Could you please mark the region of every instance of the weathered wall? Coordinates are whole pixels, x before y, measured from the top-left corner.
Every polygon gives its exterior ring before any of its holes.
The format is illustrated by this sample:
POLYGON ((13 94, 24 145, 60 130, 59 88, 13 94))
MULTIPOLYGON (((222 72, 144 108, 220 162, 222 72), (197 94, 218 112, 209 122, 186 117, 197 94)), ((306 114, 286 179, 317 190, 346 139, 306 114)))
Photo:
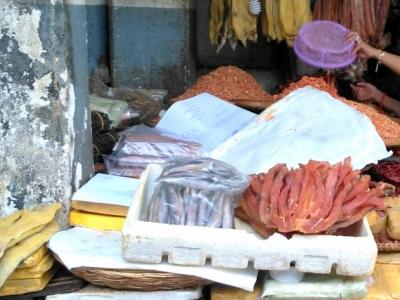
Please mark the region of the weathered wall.
POLYGON ((109 56, 109 32, 108 13, 108 9, 107 0, 86 0, 87 24, 88 53, 88 57, 89 75, 91 75, 96 68, 100 63, 107 62, 108 64, 109 56))
POLYGON ((110 49, 112 80, 114 86, 123 86, 149 88, 163 88, 168 90, 170 96, 175 96, 187 89, 196 77, 196 66, 194 58, 194 23, 195 22, 194 0, 111 0, 110 15, 110 49))
POLYGON ((87 99, 87 62, 85 9, 80 10, 64 4, 61 0, 24 1, 20 0, 0 0, 0 171, 0 216, 13 210, 38 204, 59 201, 63 203, 64 223, 70 197, 74 189, 91 175, 91 146, 90 123, 87 99))

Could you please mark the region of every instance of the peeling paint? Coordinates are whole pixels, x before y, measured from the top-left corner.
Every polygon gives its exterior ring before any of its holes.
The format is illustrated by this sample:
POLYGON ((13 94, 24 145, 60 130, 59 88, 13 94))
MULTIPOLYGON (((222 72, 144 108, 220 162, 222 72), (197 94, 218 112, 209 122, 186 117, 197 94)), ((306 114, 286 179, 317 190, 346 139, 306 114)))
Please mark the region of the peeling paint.
POLYGON ((77 190, 80 186, 81 180, 83 179, 82 172, 82 164, 78 162, 76 166, 75 176, 74 189, 75 190, 77 190))
POLYGON ((33 61, 37 60, 44 63, 44 60, 41 56, 44 51, 38 32, 39 24, 41 16, 41 12, 36 9, 32 9, 31 13, 19 13, 16 7, 9 3, 7 8, 2 7, 0 11, 0 26, 6 33, 0 33, 0 40, 4 34, 12 36, 18 42, 20 51, 28 55, 33 61))
MULTIPOLYGON (((63 208, 59 219, 63 225, 67 224, 67 216, 70 198, 73 190, 88 174, 86 162, 78 161, 75 156, 79 151, 76 144, 77 132, 81 138, 78 148, 88 141, 83 139, 84 133, 81 124, 76 123, 77 107, 80 114, 88 110, 82 106, 88 104, 81 99, 76 98, 75 88, 72 82, 71 45, 69 37, 69 26, 67 22, 67 12, 61 0, 49 1, 46 5, 25 1, 11 0, 1 1, 0 18, 0 59, 2 66, 0 72, 0 216, 25 207, 31 207, 42 203, 63 202, 63 208), (51 3, 58 3, 53 7, 51 3)), ((80 116, 79 122, 89 122, 86 117, 80 116)), ((86 151, 79 159, 87 158, 86 151)), ((87 146, 89 155, 91 149, 87 146)))
MULTIPOLYGON (((68 163, 68 169, 70 170, 70 174, 72 174, 73 160, 75 141, 74 117, 75 115, 75 94, 74 87, 71 82, 68 87, 68 96, 70 97, 63 99, 66 101, 61 101, 66 107, 65 118, 67 121, 67 132, 64 139, 65 141, 64 161, 68 163)), ((69 192, 68 196, 67 194, 68 200, 72 196, 72 192, 70 182, 66 182, 66 188, 69 192)))
MULTIPOLYGON (((83 68, 76 70, 75 66, 83 60, 76 60, 86 49, 81 47, 78 56, 72 40, 71 28, 75 24, 68 23, 73 19, 67 5, 61 0, 35 1, 0 1, 2 5, 0 13, 0 104, 0 216, 8 214, 14 210, 46 203, 59 202, 63 204, 58 219, 62 225, 67 225, 71 194, 92 172, 90 128, 90 118, 86 96, 87 88, 87 74, 83 68)), ((83 30, 81 26, 75 30, 83 30)), ((85 19, 83 13, 80 18, 85 19)))
POLYGON ((65 82, 67 82, 68 78, 68 70, 66 69, 60 74, 60 78, 65 82))
POLYGON ((31 101, 30 103, 37 108, 40 107, 48 105, 50 100, 47 96, 48 92, 48 88, 49 89, 52 82, 52 73, 48 73, 42 77, 41 78, 36 80, 33 84, 33 89, 30 93, 31 101))
POLYGON ((88 119, 89 114, 87 109, 85 107, 84 114, 84 122, 83 127, 84 125, 84 130, 88 129, 88 122, 89 124, 88 119))

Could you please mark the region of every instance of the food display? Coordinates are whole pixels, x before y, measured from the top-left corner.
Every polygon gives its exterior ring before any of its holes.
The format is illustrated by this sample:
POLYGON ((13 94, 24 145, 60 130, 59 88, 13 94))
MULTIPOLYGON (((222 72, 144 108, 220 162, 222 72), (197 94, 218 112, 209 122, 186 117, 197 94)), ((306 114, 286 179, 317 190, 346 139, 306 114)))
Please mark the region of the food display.
POLYGON ((233 49, 235 48, 239 40, 245 47, 248 40, 255 42, 257 41, 257 16, 251 14, 248 8, 248 2, 240 0, 231 0, 227 1, 215 0, 211 0, 210 8, 209 35, 210 41, 212 45, 217 45, 217 52, 219 52, 225 44, 229 41, 233 49))
POLYGON ((398 186, 400 185, 400 163, 396 162, 384 161, 385 162, 381 162, 375 166, 374 165, 374 170, 375 172, 381 179, 398 186))
POLYGON ((286 97, 270 106, 259 115, 256 120, 236 133, 210 152, 211 157, 218 159, 230 164, 246 174, 258 174, 267 171, 278 163, 286 163, 288 167, 298 167, 299 163, 305 164, 310 160, 328 161, 332 164, 342 161, 347 157, 351 157, 354 168, 361 170, 367 165, 386 158, 392 154, 387 151, 384 143, 373 124, 367 117, 326 93, 312 87, 306 86, 291 93, 286 97))
POLYGON ((400 243, 400 198, 397 196, 391 196, 384 199, 387 208, 383 211, 372 212, 368 214, 368 219, 371 229, 371 230, 375 237, 375 240, 379 243, 391 244, 394 243, 400 243))
POLYGON ((299 232, 310 234, 325 232, 334 233, 339 229, 347 227, 360 220, 371 210, 384 208, 383 195, 383 185, 378 184, 377 188, 369 189, 370 176, 366 175, 360 175, 359 171, 352 169, 350 160, 346 159, 343 163, 332 165, 326 162, 311 161, 295 169, 290 169, 284 164, 278 164, 265 173, 252 176, 250 186, 245 192, 239 203, 242 213, 239 212, 238 217, 243 216, 243 212, 250 219, 257 224, 256 230, 262 223, 265 228, 275 229, 281 232, 299 232))
POLYGON ((202 155, 202 148, 200 144, 180 139, 167 134, 157 129, 140 125, 130 130, 124 132, 121 136, 112 154, 104 157, 108 173, 112 175, 131 177, 139 177, 149 163, 162 163, 171 158, 188 157, 196 157, 202 155))
POLYGON ((62 207, 58 202, 50 205, 40 205, 29 209, 27 208, 13 213, 0 219, 0 296, 5 296, 30 292, 38 291, 44 288, 54 273, 52 268, 54 260, 46 254, 45 244, 53 234, 60 230, 60 228, 55 219, 56 212, 62 207), (41 276, 45 276, 43 283, 38 286, 28 280, 36 278, 38 281, 41 276))
POLYGON ((345 1, 333 0, 328 1, 322 0, 317 0, 315 5, 313 18, 316 20, 329 20, 337 22, 348 28, 352 31, 358 32, 363 40, 372 45, 377 47, 384 48, 386 41, 384 35, 385 26, 388 15, 391 2, 390 0, 360 1, 354 0, 343 0, 345 1))
POLYGON ((311 86, 322 91, 328 92, 331 96, 336 98, 340 98, 335 87, 334 78, 330 76, 303 76, 297 81, 290 83, 286 86, 278 93, 272 96, 275 101, 281 100, 293 91, 306 86, 311 86))
POLYGON ((232 228, 233 222, 234 208, 237 202, 238 198, 248 185, 248 178, 229 165, 219 161, 207 158, 199 158, 197 159, 180 159, 169 161, 166 163, 161 174, 157 180, 157 184, 154 192, 152 196, 149 209, 148 220, 152 222, 181 225, 202 226, 221 228, 232 228))
POLYGON ((384 140, 385 144, 390 145, 399 143, 400 135, 400 123, 395 121, 386 114, 375 107, 359 102, 341 99, 345 103, 359 111, 367 116, 375 126, 377 131, 383 140, 384 140))
POLYGON ((261 17, 252 14, 250 10, 248 1, 236 0, 223 1, 219 0, 212 0, 210 7, 209 36, 211 44, 217 46, 218 53, 228 41, 234 50, 239 40, 245 47, 249 41, 256 42, 258 37, 257 34, 257 26, 259 21, 262 29, 262 33, 270 40, 282 41, 286 40, 289 45, 292 45, 295 37, 301 26, 312 20, 312 14, 310 6, 310 0, 265 0, 261 1, 262 10, 261 17))
POLYGON ((289 45, 293 45, 294 39, 302 26, 304 24, 311 21, 312 17, 309 0, 264 0, 263 12, 261 18, 261 26, 263 34, 270 40, 282 41, 285 40, 289 45))
POLYGON ((327 92, 333 97, 342 101, 367 116, 375 126, 377 131, 386 144, 391 144, 395 141, 400 139, 400 123, 394 120, 374 106, 346 99, 339 95, 335 87, 334 77, 325 76, 327 77, 321 76, 317 77, 311 76, 303 76, 300 80, 291 83, 280 92, 280 93, 273 95, 273 99, 277 101, 283 98, 293 91, 302 87, 311 86, 323 91, 327 92))
POLYGON ((195 96, 202 93, 209 93, 224 100, 234 102, 234 100, 248 100, 269 101, 271 100, 271 96, 263 90, 263 89, 251 75, 245 71, 235 66, 222 66, 211 72, 200 77, 194 85, 183 94, 173 100, 173 101, 184 100, 195 96))

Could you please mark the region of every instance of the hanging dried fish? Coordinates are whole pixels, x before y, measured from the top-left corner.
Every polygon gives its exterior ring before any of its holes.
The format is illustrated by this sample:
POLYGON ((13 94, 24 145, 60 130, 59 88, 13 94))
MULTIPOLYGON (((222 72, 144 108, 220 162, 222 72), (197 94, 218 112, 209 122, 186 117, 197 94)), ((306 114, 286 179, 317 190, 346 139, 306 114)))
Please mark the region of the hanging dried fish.
POLYGON ((225 1, 223 0, 211 0, 210 9, 209 31, 209 35, 210 41, 212 45, 216 45, 218 41, 218 37, 223 26, 225 17, 224 15, 225 9, 225 1))
POLYGON ((314 20, 331 20, 339 23, 353 31, 358 32, 363 40, 374 47, 383 48, 387 45, 388 39, 384 35, 384 29, 388 15, 391 1, 389 0, 376 0, 372 1, 354 0, 317 0, 313 16, 314 20))

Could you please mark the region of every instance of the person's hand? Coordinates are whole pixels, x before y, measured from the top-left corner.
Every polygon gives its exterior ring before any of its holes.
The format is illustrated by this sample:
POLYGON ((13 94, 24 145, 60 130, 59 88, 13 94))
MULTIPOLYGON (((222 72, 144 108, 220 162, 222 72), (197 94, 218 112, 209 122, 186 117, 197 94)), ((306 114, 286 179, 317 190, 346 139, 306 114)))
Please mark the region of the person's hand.
POLYGON ((379 99, 380 95, 381 97, 381 92, 374 86, 368 83, 364 82, 360 82, 354 85, 351 85, 353 92, 354 96, 360 101, 363 102, 367 102, 379 99))
POLYGON ((361 39, 360 35, 356 32, 350 32, 348 35, 346 40, 349 42, 353 42, 355 43, 355 47, 352 53, 356 53, 360 58, 365 58, 367 59, 378 56, 380 51, 370 46, 361 39))

